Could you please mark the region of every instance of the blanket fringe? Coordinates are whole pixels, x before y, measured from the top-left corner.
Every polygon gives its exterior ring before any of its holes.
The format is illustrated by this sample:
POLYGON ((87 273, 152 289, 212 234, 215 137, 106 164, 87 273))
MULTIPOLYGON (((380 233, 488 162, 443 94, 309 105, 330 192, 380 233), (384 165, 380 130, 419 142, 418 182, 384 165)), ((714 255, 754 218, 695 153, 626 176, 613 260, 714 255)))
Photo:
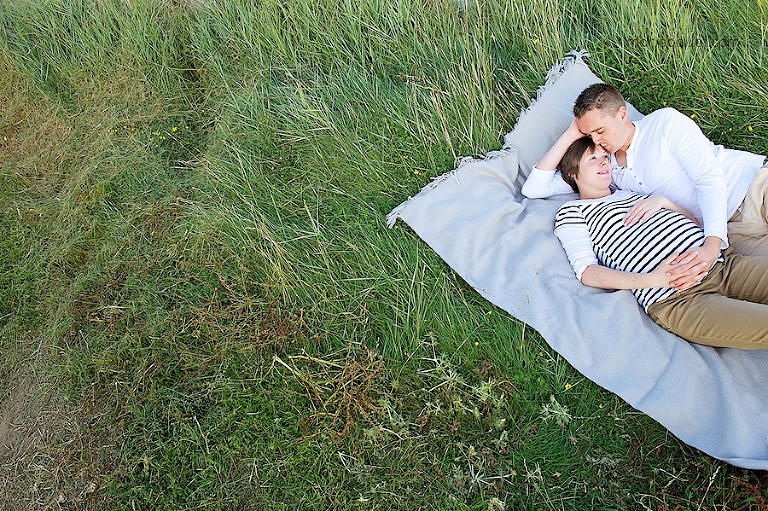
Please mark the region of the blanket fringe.
POLYGON ((386 223, 387 227, 391 229, 395 226, 396 220, 401 217, 402 212, 407 204, 413 198, 409 197, 409 198, 400 204, 391 211, 386 217, 386 223))
POLYGON ((453 178, 458 181, 456 174, 459 170, 468 165, 478 162, 492 160, 509 154, 513 149, 501 149, 488 152, 483 158, 468 156, 458 158, 455 168, 434 178, 426 185, 422 188, 416 196, 410 197, 392 210, 386 217, 386 224, 388 228, 393 228, 397 220, 410 202, 417 197, 425 194, 447 180, 453 178))
POLYGON ((466 165, 481 161, 485 161, 490 160, 510 154, 511 149, 502 149, 491 151, 485 154, 483 158, 478 158, 471 156, 467 156, 458 158, 456 167, 454 171, 457 170, 466 165))
MULTIPOLYGON (((393 228, 396 222, 408 204, 416 197, 423 195, 433 189, 441 183, 455 176, 455 174, 463 164, 463 163, 457 167, 434 178, 426 185, 422 188, 416 196, 410 197, 404 201, 389 213, 386 218, 386 223, 388 228, 393 228)), ((462 162, 466 159, 472 157, 462 158, 462 162)))

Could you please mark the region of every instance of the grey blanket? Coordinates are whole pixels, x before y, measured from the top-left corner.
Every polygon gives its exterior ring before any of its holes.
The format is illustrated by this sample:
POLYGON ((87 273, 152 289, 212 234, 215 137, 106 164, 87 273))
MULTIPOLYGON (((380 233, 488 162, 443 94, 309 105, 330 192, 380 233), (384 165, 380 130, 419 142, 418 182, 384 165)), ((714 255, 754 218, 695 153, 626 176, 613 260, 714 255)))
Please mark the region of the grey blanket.
MULTIPOLYGON (((401 218, 463 278, 488 300, 537 330, 550 345, 583 375, 658 421, 679 439, 715 457, 744 468, 768 470, 768 350, 751 351, 719 349, 691 344, 655 325, 641 309, 629 291, 603 291, 583 286, 577 279, 553 231, 555 213, 560 204, 575 197, 571 195, 542 200, 530 200, 520 197, 519 188, 529 163, 521 163, 521 152, 531 147, 512 147, 521 134, 508 134, 506 148, 479 160, 465 160, 458 168, 435 181, 391 212, 388 218, 390 227, 401 218)), ((555 126, 540 144, 547 147, 565 126, 555 126)), ((568 103, 584 87, 579 84, 568 103)), ((564 74, 561 64, 555 77, 564 74)))

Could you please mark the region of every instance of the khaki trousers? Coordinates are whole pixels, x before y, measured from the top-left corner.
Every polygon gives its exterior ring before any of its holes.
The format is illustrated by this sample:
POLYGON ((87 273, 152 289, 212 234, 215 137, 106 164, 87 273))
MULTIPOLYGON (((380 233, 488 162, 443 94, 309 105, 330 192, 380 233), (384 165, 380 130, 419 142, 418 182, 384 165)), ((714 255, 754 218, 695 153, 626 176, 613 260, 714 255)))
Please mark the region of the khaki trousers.
POLYGON ((731 347, 745 349, 768 349, 768 256, 746 256, 735 253, 730 249, 725 252, 724 262, 716 264, 701 284, 687 290, 678 292, 666 299, 651 305, 647 313, 657 324, 691 342, 719 347, 731 347))
POLYGON ((728 233, 729 243, 736 253, 748 255, 763 255, 768 256, 768 167, 764 166, 756 172, 754 179, 741 206, 728 223, 728 233))

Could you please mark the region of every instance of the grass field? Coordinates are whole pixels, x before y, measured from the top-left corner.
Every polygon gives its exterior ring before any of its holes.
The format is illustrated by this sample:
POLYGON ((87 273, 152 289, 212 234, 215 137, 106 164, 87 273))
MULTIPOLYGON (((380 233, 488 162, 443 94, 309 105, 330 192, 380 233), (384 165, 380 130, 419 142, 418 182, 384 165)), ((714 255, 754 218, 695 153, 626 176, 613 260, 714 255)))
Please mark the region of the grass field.
POLYGON ((463 157, 498 149, 552 64, 573 48, 590 50, 589 64, 597 74, 618 86, 641 112, 669 105, 693 116, 713 141, 765 154, 768 147, 768 3, 758 1, 592 1, 308 0, 282 1, 8 0, 0 3, 0 344, 0 509, 282 510, 767 509, 768 475, 723 464, 677 441, 664 428, 577 373, 534 332, 481 298, 402 223, 387 230, 385 214, 463 157))

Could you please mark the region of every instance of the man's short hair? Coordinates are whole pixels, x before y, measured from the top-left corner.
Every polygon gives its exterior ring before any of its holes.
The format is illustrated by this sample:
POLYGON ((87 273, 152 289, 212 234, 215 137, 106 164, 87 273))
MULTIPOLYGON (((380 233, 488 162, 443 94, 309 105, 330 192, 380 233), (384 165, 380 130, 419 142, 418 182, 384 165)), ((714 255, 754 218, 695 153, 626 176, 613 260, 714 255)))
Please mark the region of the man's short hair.
POLYGON ((593 109, 598 109, 610 115, 614 115, 621 106, 625 106, 625 101, 623 97, 615 86, 604 83, 597 83, 589 86, 581 92, 574 103, 573 114, 577 119, 582 117, 589 111, 593 109))

